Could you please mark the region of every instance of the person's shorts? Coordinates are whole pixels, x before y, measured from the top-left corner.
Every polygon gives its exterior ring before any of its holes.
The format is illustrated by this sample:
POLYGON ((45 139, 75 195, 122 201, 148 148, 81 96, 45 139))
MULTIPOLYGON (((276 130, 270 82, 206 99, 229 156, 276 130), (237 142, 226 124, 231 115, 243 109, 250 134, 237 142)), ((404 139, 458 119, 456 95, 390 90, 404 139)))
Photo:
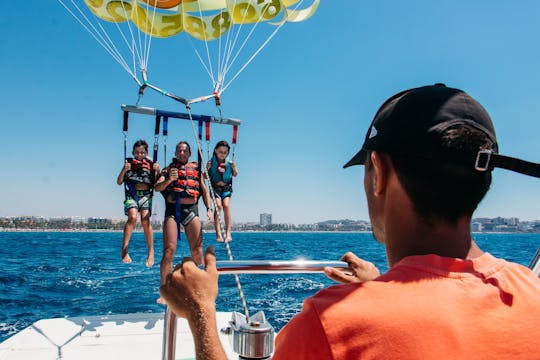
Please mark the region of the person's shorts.
POLYGON ((215 195, 221 199, 232 196, 233 189, 232 188, 232 184, 228 184, 223 186, 219 186, 215 184, 212 184, 213 192, 214 190, 215 195))
POLYGON ((127 194, 124 203, 124 212, 127 216, 129 209, 136 208, 140 212, 143 210, 149 210, 151 213, 152 207, 152 193, 147 190, 135 190, 138 197, 138 202, 133 198, 131 194, 127 194))
MULTIPOLYGON (((183 226, 187 226, 194 218, 199 216, 198 206, 195 202, 195 204, 182 204, 181 209, 180 221, 183 226)), ((164 219, 171 217, 176 220, 176 204, 172 203, 166 202, 166 206, 164 219)))

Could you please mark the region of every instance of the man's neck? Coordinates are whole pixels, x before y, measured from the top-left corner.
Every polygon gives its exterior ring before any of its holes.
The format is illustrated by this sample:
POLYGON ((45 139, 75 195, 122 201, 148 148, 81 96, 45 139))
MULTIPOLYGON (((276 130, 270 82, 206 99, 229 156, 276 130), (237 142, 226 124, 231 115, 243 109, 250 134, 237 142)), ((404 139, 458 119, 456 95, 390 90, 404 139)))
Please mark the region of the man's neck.
POLYGON ((471 237, 470 230, 470 217, 463 217, 454 223, 439 220, 429 223, 416 219, 409 221, 404 221, 401 226, 395 228, 396 233, 386 231, 386 241, 388 261, 391 267, 406 256, 433 254, 446 257, 465 259, 475 258, 479 256, 483 253, 474 242, 471 237))

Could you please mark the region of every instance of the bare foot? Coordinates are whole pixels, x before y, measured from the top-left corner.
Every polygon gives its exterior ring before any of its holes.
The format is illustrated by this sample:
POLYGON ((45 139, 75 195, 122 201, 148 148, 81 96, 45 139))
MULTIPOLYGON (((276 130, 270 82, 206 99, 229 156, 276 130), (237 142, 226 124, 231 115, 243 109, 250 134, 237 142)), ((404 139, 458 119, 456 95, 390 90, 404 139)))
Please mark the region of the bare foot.
POLYGON ((232 241, 232 237, 230 233, 229 232, 226 236, 226 241, 228 242, 232 241))
POLYGON ((159 304, 166 305, 166 301, 161 297, 160 297, 155 301, 159 304))
POLYGON ((128 264, 129 264, 133 261, 132 260, 129 255, 126 248, 125 252, 123 249, 121 255, 123 263, 128 264))
POLYGON ((148 267, 152 267, 154 264, 154 254, 152 253, 153 254, 149 254, 146 262, 146 266, 148 267))
POLYGON ((223 238, 220 236, 216 238, 217 242, 224 242, 223 238))

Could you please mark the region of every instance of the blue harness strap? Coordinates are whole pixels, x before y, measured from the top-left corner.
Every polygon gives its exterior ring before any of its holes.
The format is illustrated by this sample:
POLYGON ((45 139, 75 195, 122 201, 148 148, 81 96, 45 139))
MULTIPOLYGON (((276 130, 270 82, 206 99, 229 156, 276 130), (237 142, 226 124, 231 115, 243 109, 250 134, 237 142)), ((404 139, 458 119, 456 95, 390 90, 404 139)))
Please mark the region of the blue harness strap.
POLYGON ((133 183, 129 182, 128 181, 125 185, 126 188, 131 195, 134 200, 135 200, 138 205, 139 202, 139 198, 137 194, 137 192, 135 188, 133 183))
POLYGON ((177 240, 179 241, 181 238, 181 218, 182 210, 181 197, 179 192, 174 192, 175 198, 175 210, 176 208, 175 216, 177 227, 177 240))

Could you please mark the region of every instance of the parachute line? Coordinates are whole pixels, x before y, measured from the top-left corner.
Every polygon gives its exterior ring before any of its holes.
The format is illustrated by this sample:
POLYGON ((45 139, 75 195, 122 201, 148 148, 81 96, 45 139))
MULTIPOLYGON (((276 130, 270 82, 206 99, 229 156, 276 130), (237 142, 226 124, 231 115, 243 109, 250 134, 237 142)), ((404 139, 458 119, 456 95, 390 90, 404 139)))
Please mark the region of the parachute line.
MULTIPOLYGON (((227 36, 224 47, 222 48, 226 50, 222 50, 221 46, 220 47, 220 56, 222 51, 224 55, 221 60, 218 66, 219 70, 218 72, 219 74, 220 81, 223 82, 223 75, 227 60, 230 56, 225 54, 228 54, 231 50, 231 35, 233 32, 232 28, 231 30, 227 32, 227 36)), ((236 7, 237 1, 238 0, 234 0, 233 7, 234 8, 236 7)), ((240 28, 242 25, 241 23, 240 28)), ((245 20, 245 15, 244 18, 245 20)))
MULTIPOLYGON (((234 40, 230 43, 226 53, 225 61, 222 70, 223 68, 223 72, 221 76, 224 82, 225 74, 227 73, 227 69, 230 67, 229 62, 237 42, 246 18, 247 16, 247 12, 245 12, 243 16, 242 20, 240 24, 236 30, 236 33, 234 37, 234 40)), ((238 0, 234 0, 234 5, 235 7, 237 3, 236 1, 238 0)))
MULTIPOLYGON (((145 59, 145 68, 147 68, 149 63, 150 52, 152 41, 152 36, 151 36, 147 34, 146 33, 147 39, 145 43, 147 46, 145 50, 146 54, 145 59)), ((155 23, 156 8, 154 8, 153 13, 151 25, 152 32, 153 31, 155 23)))
MULTIPOLYGON (((125 36, 124 31, 120 27, 118 22, 114 22, 118 31, 124 39, 126 43, 132 54, 133 59, 136 57, 141 70, 147 69, 141 57, 139 48, 137 46, 132 26, 130 21, 128 21, 127 24, 128 29, 131 36, 131 47, 125 36)), ((121 2, 122 8, 126 14, 127 12, 123 2, 121 2)), ((134 64, 133 72, 136 73, 136 68, 134 64)))
MULTIPOLYGON (((223 93, 230 85, 243 71, 253 60, 264 48, 278 32, 286 22, 287 21, 282 21, 270 35, 252 55, 248 60, 233 77, 223 88, 222 91, 223 93)), ((304 0, 300 0, 296 6, 294 10, 297 10, 299 6, 303 3, 304 0)))
MULTIPOLYGON (((101 24, 97 24, 106 38, 107 40, 109 45, 114 52, 122 62, 125 65, 124 68, 129 68, 127 63, 114 43, 107 32, 102 26, 101 24)), ((132 72, 132 74, 136 74, 135 69, 132 72)))
MULTIPOLYGON (((96 41, 99 45, 103 47, 120 66, 133 77, 136 82, 139 83, 135 73, 131 70, 122 56, 116 48, 116 52, 109 42, 113 43, 110 39, 106 40, 100 32, 76 4, 71 0, 70 1, 73 6, 79 13, 81 17, 77 16, 77 15, 69 6, 65 4, 63 0, 57 0, 68 12, 96 41), (86 22, 86 23, 82 20, 83 18, 86 22)), ((106 33, 107 32, 103 30, 106 33)))
POLYGON ((247 42, 251 37, 253 33, 256 29, 259 24, 261 19, 262 19, 262 12, 258 20, 244 39, 242 43, 237 51, 235 56, 234 57, 224 70, 223 78, 224 77, 225 77, 229 70, 235 62, 238 57, 244 48, 247 42))
MULTIPOLYGON (((196 47, 195 46, 190 36, 186 35, 196 55, 200 61, 203 67, 206 71, 212 82, 214 81, 214 80, 208 65, 205 63, 196 47)), ((210 66, 211 68, 211 63, 210 66)))
MULTIPOLYGON (((213 64, 212 63, 211 57, 208 45, 208 41, 206 35, 206 31, 203 31, 204 37, 205 46, 207 54, 208 62, 209 64, 213 64)), ((210 70, 212 82, 215 84, 216 81, 214 75, 213 71, 212 66, 210 66, 210 70)), ((202 10, 200 4, 200 2, 197 2, 199 10, 199 15, 202 19, 202 10)))

